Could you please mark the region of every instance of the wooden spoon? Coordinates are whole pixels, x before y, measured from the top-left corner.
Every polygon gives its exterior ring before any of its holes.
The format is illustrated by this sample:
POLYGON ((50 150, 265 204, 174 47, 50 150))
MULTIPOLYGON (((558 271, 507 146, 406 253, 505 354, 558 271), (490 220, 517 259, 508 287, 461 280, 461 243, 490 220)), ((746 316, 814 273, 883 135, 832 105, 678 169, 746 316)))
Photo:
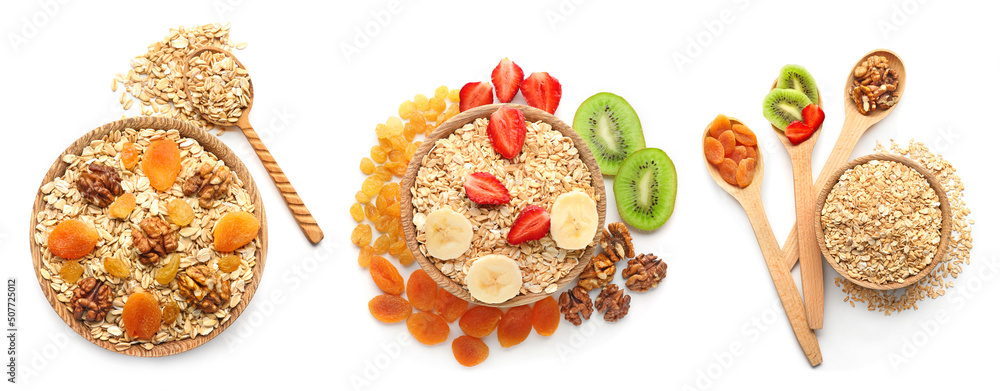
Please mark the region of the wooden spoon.
MULTIPOLYGON (((795 209, 797 221, 803 222, 797 231, 798 242, 806 245, 799 245, 799 255, 802 260, 800 271, 801 275, 803 296, 805 300, 806 313, 809 326, 813 329, 821 329, 823 324, 823 309, 824 303, 822 258, 817 243, 813 240, 815 233, 812 222, 815 202, 812 173, 812 151, 818 139, 822 127, 822 123, 808 139, 797 145, 793 145, 782 130, 771 125, 779 140, 784 146, 790 157, 792 167, 795 201, 795 209)), ((816 104, 822 108, 822 98, 817 90, 818 100, 816 104)), ((776 79, 771 88, 776 88, 776 79)))
MULTIPOLYGON (((887 109, 874 110, 867 115, 862 115, 856 107, 851 96, 854 78, 853 73, 855 68, 870 56, 875 55, 886 57, 891 68, 895 70, 898 76, 897 91, 901 101, 906 82, 906 73, 904 63, 895 52, 884 49, 878 49, 865 54, 856 63, 850 70, 845 85, 844 95, 845 115, 845 121, 834 147, 816 179, 815 184, 821 185, 829 181, 837 169, 846 164, 859 139, 867 130, 887 116, 898 106, 899 102, 887 109)), ((794 224, 783 247, 783 260, 787 269, 792 269, 798 261, 799 250, 798 252, 799 241, 796 233, 798 224, 794 224)))
MULTIPOLYGON (((324 238, 324 234, 316 221, 294 188, 249 122, 249 115, 253 100, 253 89, 251 80, 249 88, 250 95, 247 106, 243 110, 235 125, 241 129, 272 179, 301 229, 311 243, 317 243, 324 238)), ((203 47, 192 52, 185 60, 183 69, 185 80, 185 93, 192 98, 188 77, 190 60, 207 51, 222 53, 231 58, 241 68, 246 69, 232 53, 217 47, 203 47)), ((205 110, 196 103, 192 102, 194 108, 203 113, 202 118, 209 122, 219 126, 231 126, 235 124, 225 121, 216 121, 204 114, 205 110)))
MULTIPOLYGON (((709 173, 717 184, 739 202, 747 214, 781 302, 797 340, 811 365, 816 366, 822 362, 822 357, 815 331, 808 326, 805 307, 791 274, 781 261, 781 252, 764 210, 761 197, 761 184, 764 170, 761 150, 755 146, 757 154, 756 165, 751 184, 746 189, 731 185, 723 180, 717 168, 705 158, 705 163, 709 173)), ((731 116, 730 121, 734 124, 744 124, 731 116)), ((707 126, 702 140, 709 136, 709 130, 707 126)))

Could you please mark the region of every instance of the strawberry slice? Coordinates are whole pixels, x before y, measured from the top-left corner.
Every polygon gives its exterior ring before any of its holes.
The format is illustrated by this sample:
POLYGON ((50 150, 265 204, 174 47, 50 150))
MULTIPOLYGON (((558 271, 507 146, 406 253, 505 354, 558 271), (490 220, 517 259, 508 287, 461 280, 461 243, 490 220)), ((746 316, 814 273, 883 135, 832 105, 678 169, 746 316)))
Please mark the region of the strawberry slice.
POLYGON ((519 214, 508 232, 507 239, 508 243, 512 245, 517 245, 527 241, 537 240, 542 238, 549 232, 550 226, 550 217, 546 210, 536 205, 528 205, 519 214))
POLYGON ((524 73, 521 67, 507 58, 503 58, 500 62, 494 69, 491 76, 492 83, 496 86, 496 95, 499 101, 503 103, 507 103, 511 102, 518 91, 520 85, 524 78, 524 73))
POLYGON ((460 106, 460 113, 472 108, 493 103, 493 90, 492 85, 488 82, 471 82, 464 85, 460 91, 459 98, 460 96, 459 108, 460 106))
POLYGON ((558 80, 551 76, 546 72, 534 72, 520 84, 520 90, 526 101, 530 106, 544 110, 553 115, 560 102, 562 90, 561 85, 558 80))
POLYGON ((823 122, 825 118, 825 114, 819 106, 815 104, 809 104, 804 108, 802 112, 803 122, 808 126, 814 130, 819 128, 823 122))
POLYGON ((469 199, 479 204, 494 205, 504 204, 510 201, 511 197, 507 189, 496 177, 489 173, 481 172, 476 172, 467 177, 464 185, 466 193, 469 199))
POLYGON ((797 145, 805 141, 811 137, 815 130, 801 121, 793 121, 786 129, 784 133, 789 140, 793 145, 797 145))
POLYGON ((487 129, 487 134, 491 142, 494 149, 501 155, 508 159, 512 159, 520 153, 526 137, 526 123, 523 114, 520 110, 508 107, 501 107, 492 114, 491 114, 487 129))

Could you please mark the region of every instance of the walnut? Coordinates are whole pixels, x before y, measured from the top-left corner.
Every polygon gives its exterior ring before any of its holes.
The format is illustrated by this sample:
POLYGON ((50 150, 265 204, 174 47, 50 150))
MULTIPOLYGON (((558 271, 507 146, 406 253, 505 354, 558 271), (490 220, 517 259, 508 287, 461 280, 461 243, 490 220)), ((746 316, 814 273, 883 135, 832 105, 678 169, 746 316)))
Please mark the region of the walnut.
POLYGON ((593 311, 593 304, 588 292, 585 288, 577 286, 568 291, 564 291, 560 296, 558 301, 560 312, 564 314, 565 319, 575 325, 579 326, 582 322, 581 317, 584 319, 589 319, 593 311))
POLYGON ((96 163, 91 163, 88 167, 88 172, 82 173, 75 183, 77 187, 84 199, 101 208, 108 206, 114 201, 116 196, 123 194, 123 190, 120 184, 121 179, 116 170, 112 167, 106 166, 96 163))
POLYGON ((608 284, 614 277, 616 271, 615 262, 610 259, 609 256, 603 253, 599 253, 592 258, 589 263, 580 274, 578 285, 588 291, 601 288, 608 284))
POLYGON ((899 96, 896 92, 898 85, 898 75, 896 71, 890 68, 888 59, 883 56, 873 55, 864 60, 853 72, 855 79, 853 83, 854 87, 851 91, 851 97, 860 113, 866 115, 876 108, 885 109, 889 108, 898 102, 899 96))
POLYGON ((629 310, 631 297, 628 295, 615 284, 609 284, 599 294, 595 303, 595 309, 599 312, 603 312, 605 321, 611 322, 615 322, 626 316, 629 310))
POLYGON ((205 264, 199 264, 187 268, 183 272, 178 275, 178 283, 180 295, 185 298, 187 302, 197 307, 206 313, 213 313, 219 310, 220 306, 227 306, 231 297, 229 284, 222 280, 221 276, 214 273, 205 264))
POLYGON ((104 320, 112 306, 112 289, 102 281, 98 280, 93 277, 88 277, 80 281, 79 285, 73 291, 73 296, 71 300, 71 304, 74 317, 80 319, 92 322, 104 320))
POLYGON ((887 109, 899 102, 899 96, 897 92, 888 93, 884 94, 877 99, 876 102, 879 108, 883 109, 887 109))
POLYGON ((133 227, 132 231, 133 245, 141 254, 139 260, 143 263, 148 265, 158 263, 161 258, 176 250, 178 246, 178 237, 175 231, 171 227, 169 223, 158 217, 147 217, 141 221, 137 227, 133 227))
POLYGON ((861 114, 866 115, 870 112, 874 105, 875 98, 870 88, 864 85, 854 87, 851 96, 861 114))
POLYGON ((204 163, 199 169, 199 171, 187 180, 182 186, 183 195, 189 196, 197 193, 200 207, 208 209, 212 207, 215 200, 223 196, 228 193, 228 189, 233 180, 233 176, 230 170, 225 166, 221 166, 217 171, 212 164, 204 163))
POLYGON ((635 255, 631 236, 625 224, 620 222, 613 222, 603 231, 600 241, 603 250, 613 262, 616 262, 634 257, 635 255))
POLYGON ((627 265, 622 274, 623 278, 626 280, 625 285, 633 291, 642 292, 646 291, 657 286, 660 281, 665 277, 667 264, 652 254, 641 254, 633 259, 629 260, 627 265))

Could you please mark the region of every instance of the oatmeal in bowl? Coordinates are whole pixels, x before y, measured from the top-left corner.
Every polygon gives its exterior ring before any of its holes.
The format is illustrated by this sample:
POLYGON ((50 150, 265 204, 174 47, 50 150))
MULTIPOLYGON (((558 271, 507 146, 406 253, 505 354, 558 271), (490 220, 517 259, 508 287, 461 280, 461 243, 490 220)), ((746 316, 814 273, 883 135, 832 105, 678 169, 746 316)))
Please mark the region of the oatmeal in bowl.
POLYGON ((442 287, 455 296, 476 304, 506 307, 527 304, 548 296, 567 285, 579 275, 595 251, 604 219, 606 204, 603 178, 593 156, 583 141, 567 124, 544 111, 521 105, 502 104, 476 107, 458 115, 435 130, 419 148, 402 181, 401 201, 404 232, 408 245, 423 269, 442 287), (511 123, 521 126, 521 133, 507 131, 511 123))

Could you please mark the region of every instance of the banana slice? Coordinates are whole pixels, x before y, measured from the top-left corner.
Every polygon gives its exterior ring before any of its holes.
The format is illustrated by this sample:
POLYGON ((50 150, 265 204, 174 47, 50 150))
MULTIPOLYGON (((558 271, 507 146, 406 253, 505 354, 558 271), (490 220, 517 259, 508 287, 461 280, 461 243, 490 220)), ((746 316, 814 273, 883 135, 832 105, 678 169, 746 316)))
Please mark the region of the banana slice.
POLYGON ((432 211, 426 218, 424 228, 426 236, 425 246, 430 256, 444 260, 457 258, 466 252, 470 247, 473 234, 472 225, 464 215, 447 208, 432 211))
POLYGON ((572 191, 558 196, 551 209, 551 223, 550 234, 559 247, 569 250, 583 249, 592 243, 597 233, 599 218, 595 201, 588 195, 581 191, 572 191))
POLYGON ((522 276, 519 266, 513 259, 502 255, 491 254, 480 257, 473 262, 466 277, 466 285, 471 295, 478 300, 485 303, 494 304, 505 302, 518 294, 522 283, 522 276))

